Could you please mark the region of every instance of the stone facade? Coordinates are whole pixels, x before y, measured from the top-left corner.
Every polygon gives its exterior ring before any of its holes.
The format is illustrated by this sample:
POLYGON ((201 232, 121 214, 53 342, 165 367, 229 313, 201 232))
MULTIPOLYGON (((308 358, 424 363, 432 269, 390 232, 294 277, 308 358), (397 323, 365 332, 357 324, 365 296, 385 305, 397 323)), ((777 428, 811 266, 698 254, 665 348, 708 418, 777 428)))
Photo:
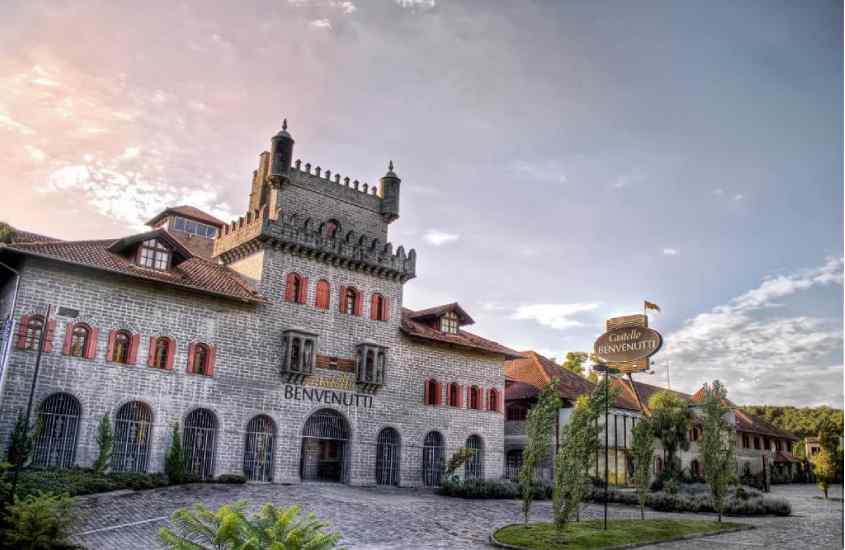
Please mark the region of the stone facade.
MULTIPOLYGON (((272 453, 272 482, 300 483, 304 428, 314 412, 328 408, 340 415, 348 438, 343 444, 341 481, 356 485, 375 485, 380 431, 389 427, 399 432, 399 485, 422 485, 423 443, 427 433, 437 430, 445 439, 445 459, 473 435, 482 438, 481 476, 494 479, 502 476, 504 425, 502 410, 479 410, 424 403, 424 383, 432 378, 504 393, 503 363, 509 353, 440 343, 407 335, 402 331, 404 283, 415 275, 416 254, 387 244, 387 227, 398 215, 398 177, 391 171, 382 180, 381 192, 389 197, 387 206, 373 186, 368 192, 301 168, 298 161, 283 179, 266 174, 269 154, 263 154, 261 166, 254 176, 252 205, 257 207, 240 220, 224 227, 213 244, 215 260, 251 286, 262 299, 247 303, 99 270, 89 265, 71 265, 12 248, 0 249, 1 258, 17 266, 21 275, 15 306, 6 317, 15 321, 45 310, 48 304, 78 311, 77 318, 57 317, 50 353, 43 353, 32 416, 47 397, 59 391, 73 395, 81 405, 74 464, 92 465, 97 453, 95 438, 98 421, 105 414, 114 420, 120 406, 135 400, 147 404, 153 412, 147 471, 162 471, 173 425, 183 425, 187 414, 199 408, 211 410, 217 423, 213 447, 213 475, 243 473, 248 423, 257 415, 267 415, 276 427, 272 453), (318 358, 310 376, 291 381, 281 375, 283 332, 292 329, 316 335, 318 358), (386 350, 387 363, 384 384, 378 387, 356 385, 356 373, 344 368, 322 368, 332 364, 359 365, 358 346, 367 342, 386 350), (92 360, 61 353, 67 324, 81 321, 98 329, 96 351, 92 360), (108 331, 120 329, 140 335, 137 363, 130 365, 107 361, 108 331), (168 335, 176 344, 172 370, 148 367, 149 338, 168 335), (215 365, 211 376, 190 373, 187 345, 200 342, 215 347, 215 365), (350 315, 339 308, 340 288, 353 287, 362 294, 362 315, 350 315), (286 300, 287 276, 293 272, 307 280, 303 303, 286 300), (387 300, 386 320, 370 319, 371 296, 376 292, 387 300), (327 280, 331 289, 328 309, 316 308, 316 283, 327 280), (340 226, 336 235, 327 234, 329 221, 340 226)), ((0 399, 0 445, 7 446, 17 413, 25 409, 37 354, 33 350, 11 349, 0 399)), ((3 307, 9 310, 13 277, 2 280, 3 307)))

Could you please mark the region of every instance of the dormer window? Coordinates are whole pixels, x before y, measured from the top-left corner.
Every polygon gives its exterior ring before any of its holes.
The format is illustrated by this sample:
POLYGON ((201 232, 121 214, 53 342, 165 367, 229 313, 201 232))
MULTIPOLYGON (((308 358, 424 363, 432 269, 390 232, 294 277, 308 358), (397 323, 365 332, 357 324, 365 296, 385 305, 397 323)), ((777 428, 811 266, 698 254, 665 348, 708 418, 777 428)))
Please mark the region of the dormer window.
POLYGON ((363 343, 358 345, 358 352, 356 369, 357 371, 357 382, 360 384, 375 385, 383 385, 385 381, 387 362, 387 349, 372 343, 363 343))
POLYGON ((178 216, 174 218, 173 227, 175 230, 199 236, 199 237, 212 239, 216 237, 217 231, 216 227, 198 222, 178 216))
POLYGON ((442 316, 440 320, 440 330, 445 333, 452 334, 457 334, 459 327, 459 319, 456 313, 449 311, 442 316))
POLYGON ((167 271, 170 265, 170 250, 156 239, 150 239, 142 242, 139 248, 137 261, 139 266, 160 271, 167 271))

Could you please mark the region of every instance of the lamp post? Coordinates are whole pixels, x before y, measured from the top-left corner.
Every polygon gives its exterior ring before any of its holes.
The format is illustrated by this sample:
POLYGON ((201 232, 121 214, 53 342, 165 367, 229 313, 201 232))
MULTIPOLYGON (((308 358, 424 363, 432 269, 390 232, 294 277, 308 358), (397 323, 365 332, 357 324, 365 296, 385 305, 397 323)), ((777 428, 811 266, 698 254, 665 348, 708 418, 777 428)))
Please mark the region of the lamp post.
POLYGON ((609 388, 610 374, 617 374, 621 371, 613 367, 609 367, 605 364, 595 364, 592 369, 600 372, 604 372, 605 378, 604 390, 605 408, 605 412, 604 433, 605 437, 604 454, 604 492, 603 515, 603 529, 607 531, 607 526, 609 487, 609 388))

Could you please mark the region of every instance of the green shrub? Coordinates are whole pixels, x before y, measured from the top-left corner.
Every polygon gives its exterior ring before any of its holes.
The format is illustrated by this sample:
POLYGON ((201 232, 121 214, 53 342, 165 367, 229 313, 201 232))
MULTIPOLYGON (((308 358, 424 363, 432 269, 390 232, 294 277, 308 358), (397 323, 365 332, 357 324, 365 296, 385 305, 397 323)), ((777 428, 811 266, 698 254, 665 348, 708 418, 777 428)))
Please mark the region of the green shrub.
POLYGON ((28 462, 33 446, 33 440, 32 435, 28 429, 23 415, 19 411, 15 424, 13 432, 11 436, 6 456, 6 460, 14 466, 23 466, 28 462))
POLYGON ((215 483, 228 484, 243 484, 247 482, 245 476, 236 474, 222 474, 215 479, 215 483))
POLYGON ((98 448, 98 455, 93 466, 94 471, 98 473, 103 473, 107 468, 111 460, 114 437, 108 415, 103 415, 98 426, 98 431, 96 441, 98 448))
MULTIPOLYGON (((443 481, 437 492, 444 496, 472 499, 512 499, 521 498, 521 489, 519 484, 509 480, 470 480, 448 479, 443 481)), ((552 487, 549 483, 535 482, 533 486, 533 500, 549 500, 552 495, 552 487)))
POLYGON ((151 474, 131 472, 122 472, 120 473, 113 473, 109 474, 109 478, 117 485, 121 488, 136 490, 142 490, 162 487, 170 485, 169 480, 166 475, 161 473, 151 474))
POLYGON ((180 437, 178 424, 174 424, 172 431, 171 442, 165 458, 165 472, 171 484, 178 484, 187 482, 185 468, 186 470, 185 456, 180 437))
POLYGON ((8 524, 8 528, 4 534, 4 542, 12 548, 18 548, 32 550, 53 550, 79 548, 69 541, 69 531, 75 520, 72 507, 73 502, 70 497, 42 493, 37 495, 30 495, 23 499, 15 499, 15 503, 8 507, 6 517, 8 524))

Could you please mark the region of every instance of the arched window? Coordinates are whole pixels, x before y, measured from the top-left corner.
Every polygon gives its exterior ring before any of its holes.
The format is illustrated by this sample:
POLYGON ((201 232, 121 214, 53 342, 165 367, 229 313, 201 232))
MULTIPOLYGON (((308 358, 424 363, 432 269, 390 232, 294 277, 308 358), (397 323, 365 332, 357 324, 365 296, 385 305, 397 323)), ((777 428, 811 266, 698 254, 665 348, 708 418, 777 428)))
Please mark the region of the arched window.
POLYGON ((353 287, 344 287, 346 286, 340 288, 340 312, 351 315, 360 316, 362 307, 362 293, 353 287))
POLYGON ((188 360, 188 372, 200 375, 209 376, 213 376, 215 349, 204 343, 194 343, 189 347, 188 360))
POLYGON ((33 447, 33 463, 39 466, 63 468, 69 468, 74 465, 81 410, 81 405, 75 397, 67 393, 54 393, 43 401, 39 409, 36 432, 36 436, 33 447))
POLYGON ((459 329, 459 320, 457 315, 454 312, 450 311, 441 316, 441 332, 453 334, 457 334, 459 329))
POLYGON ((488 391, 487 409, 490 411, 499 411, 499 396, 498 391, 494 388, 490 388, 488 391))
POLYGON ((429 487, 438 487, 441 483, 442 475, 445 464, 445 445, 443 437, 439 432, 431 431, 425 437, 423 447, 422 474, 423 484, 429 487))
POLYGON ((426 381, 424 391, 424 404, 429 405, 439 405, 441 401, 440 394, 440 384, 434 379, 430 379, 426 381))
POLYGON ((520 404, 512 404, 507 406, 506 411, 506 421, 525 421, 527 418, 528 407, 524 405, 520 404))
POLYGON ((207 409, 201 409, 193 410, 185 419, 183 437, 183 447, 185 454, 185 472, 195 475, 200 480, 212 479, 214 475, 214 458, 217 430, 217 421, 214 413, 207 409))
POLYGON ((481 403, 482 394, 480 390, 477 386, 471 386, 468 391, 468 406, 470 409, 474 409, 478 410, 482 408, 481 403))
POLYGON ((285 301, 293 303, 305 304, 307 296, 307 283, 308 279, 296 273, 289 273, 287 277, 285 296, 285 301))
POLYGON ((326 310, 330 308, 330 285, 328 281, 324 280, 320 280, 316 285, 315 308, 326 310))
POLYGON ((477 435, 472 435, 466 440, 465 447, 471 451, 471 455, 464 465, 464 478, 468 480, 483 479, 483 443, 481 437, 477 435))
POLYGON ((371 298, 370 311, 370 320, 387 321, 389 316, 388 300, 385 297, 378 293, 374 293, 371 298))
POLYGON ((156 239, 151 239, 143 241, 139 249, 137 261, 139 266, 160 271, 165 271, 169 268, 170 260, 170 253, 169 249, 156 239))
POLYGON ((289 370, 293 372, 298 372, 302 370, 301 361, 301 355, 302 351, 301 346, 301 338, 294 338, 291 340, 290 363, 289 370))
POLYGON ((448 385, 447 393, 448 397, 448 405, 454 407, 461 407, 463 403, 462 402, 462 394, 461 387, 457 382, 453 382, 448 385))
POLYGON ((660 474, 663 470, 663 462, 662 458, 656 456, 655 461, 655 472, 656 474, 660 474))
POLYGON ((152 420, 152 413, 149 406, 139 401, 133 401, 123 405, 118 411, 115 419, 113 451, 111 466, 114 472, 146 472, 149 460, 152 420))
MULTIPOLYGON (((16 348, 20 350, 37 350, 44 324, 42 315, 25 316, 21 316, 17 337, 16 348)), ((47 351, 47 347, 49 338, 45 339, 45 347, 44 351, 47 351)))
POLYGON ((108 357, 110 361, 119 363, 128 364, 134 363, 133 352, 137 346, 137 337, 132 336, 128 331, 120 330, 111 332, 109 340, 109 350, 108 357))
POLYGON ((366 354, 366 368, 365 375, 367 380, 375 380, 375 354, 373 350, 368 350, 366 354))
POLYGON ((702 472, 700 463, 697 459, 693 459, 690 464, 690 472, 692 476, 698 478, 702 477, 702 472))
POLYGON ((330 239, 334 239, 338 232, 341 225, 334 219, 332 219, 325 223, 325 236, 330 239))
POLYGON ((92 359, 95 355, 97 330, 84 323, 68 323, 66 326, 66 332, 63 353, 68 356, 92 359))
POLYGON ((377 438, 376 459, 376 481, 378 485, 382 485, 399 486, 399 472, 401 457, 401 445, 399 433, 394 429, 389 427, 381 430, 377 438))
POLYGON ((150 354, 148 357, 148 365, 151 367, 166 370, 172 369, 172 359, 174 351, 174 347, 173 340, 168 337, 160 336, 162 337, 151 337, 150 342, 150 354))
POLYGON ((506 455, 505 478, 514 481, 518 481, 519 477, 519 472, 523 463, 523 449, 513 449, 508 451, 506 455))
POLYGON ((259 415, 252 418, 247 426, 246 440, 244 449, 243 468, 244 473, 248 480, 269 482, 273 481, 273 463, 274 445, 276 429, 273 421, 268 415, 259 415))

